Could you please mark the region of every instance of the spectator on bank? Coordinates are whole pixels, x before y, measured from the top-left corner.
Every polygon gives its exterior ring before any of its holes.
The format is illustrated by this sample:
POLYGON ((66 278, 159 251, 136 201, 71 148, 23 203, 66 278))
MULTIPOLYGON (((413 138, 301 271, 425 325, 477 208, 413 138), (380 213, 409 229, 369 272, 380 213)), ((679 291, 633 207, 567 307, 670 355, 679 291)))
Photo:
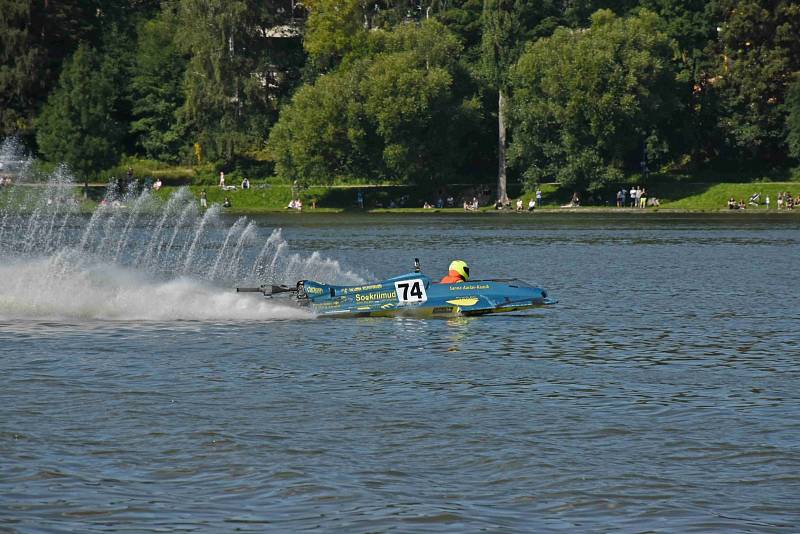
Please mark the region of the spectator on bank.
POLYGON ((570 208, 579 207, 580 205, 580 199, 577 193, 578 192, 574 192, 569 203, 564 205, 561 205, 562 208, 570 208))
POLYGON ((229 198, 227 197, 224 198, 223 206, 224 208, 228 208, 232 207, 232 205, 229 198))
POLYGON ((523 209, 523 201, 520 197, 516 202, 516 211, 522 211, 523 209))
POLYGON ((765 198, 765 204, 767 209, 771 208, 770 207, 770 197, 768 194, 765 198))
POLYGON ((241 184, 241 188, 242 190, 246 190, 250 188, 250 183, 248 178, 246 177, 242 180, 241 184))
POLYGON ((622 207, 624 200, 624 189, 622 188, 617 192, 616 197, 616 207, 622 207))
POLYGON ((538 187, 535 193, 536 199, 536 205, 540 207, 542 206, 542 192, 538 187))
POLYGON ((639 207, 641 208, 645 208, 647 204, 647 198, 646 189, 642 188, 639 193, 639 207))
POLYGON ((155 182, 153 184, 153 189, 156 191, 160 190, 163 184, 160 178, 157 178, 155 182))
POLYGON ((200 194, 200 204, 202 208, 207 208, 207 194, 205 190, 202 190, 200 194))
POLYGON ((528 210, 529 212, 533 212, 536 206, 536 200, 532 197, 529 201, 528 206, 528 210))
POLYGON ((225 188, 225 176, 223 171, 220 171, 219 176, 219 187, 223 189, 225 188))

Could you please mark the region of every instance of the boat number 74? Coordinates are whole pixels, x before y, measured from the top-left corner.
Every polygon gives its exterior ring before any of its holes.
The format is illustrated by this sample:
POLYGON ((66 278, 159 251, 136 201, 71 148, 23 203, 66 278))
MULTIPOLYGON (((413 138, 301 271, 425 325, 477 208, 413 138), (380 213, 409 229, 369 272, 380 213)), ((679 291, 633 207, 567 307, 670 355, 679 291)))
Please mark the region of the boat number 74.
POLYGON ((396 292, 398 300, 401 304, 425 302, 427 299, 424 283, 421 279, 416 279, 412 280, 395 281, 396 292))

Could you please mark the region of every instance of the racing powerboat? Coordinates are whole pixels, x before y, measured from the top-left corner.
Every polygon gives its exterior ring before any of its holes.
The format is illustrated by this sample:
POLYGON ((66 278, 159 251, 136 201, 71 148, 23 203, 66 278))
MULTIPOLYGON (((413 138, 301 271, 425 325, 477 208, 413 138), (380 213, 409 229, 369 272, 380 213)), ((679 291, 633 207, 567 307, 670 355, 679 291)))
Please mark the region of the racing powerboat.
POLYGON ((406 315, 436 317, 444 317, 460 315, 479 315, 511 312, 557 303, 555 299, 550 298, 545 290, 518 279, 488 279, 448 284, 435 282, 429 277, 420 272, 419 261, 415 259, 415 271, 382 281, 355 286, 340 286, 324 284, 309 280, 299 280, 294 287, 283 285, 264 285, 253 288, 237 288, 237 292, 257 292, 269 297, 281 294, 292 295, 298 304, 309 307, 316 315, 357 317, 366 316, 387 316, 406 315))

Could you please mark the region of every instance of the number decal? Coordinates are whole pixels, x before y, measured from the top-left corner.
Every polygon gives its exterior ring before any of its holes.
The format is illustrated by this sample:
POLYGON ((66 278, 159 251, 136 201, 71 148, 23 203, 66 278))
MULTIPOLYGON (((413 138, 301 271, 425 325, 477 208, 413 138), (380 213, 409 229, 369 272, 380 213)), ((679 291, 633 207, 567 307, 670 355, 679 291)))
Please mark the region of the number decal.
POLYGON ((395 282, 395 285, 397 297, 400 304, 408 304, 419 303, 427 301, 427 297, 423 281, 418 279, 395 282))

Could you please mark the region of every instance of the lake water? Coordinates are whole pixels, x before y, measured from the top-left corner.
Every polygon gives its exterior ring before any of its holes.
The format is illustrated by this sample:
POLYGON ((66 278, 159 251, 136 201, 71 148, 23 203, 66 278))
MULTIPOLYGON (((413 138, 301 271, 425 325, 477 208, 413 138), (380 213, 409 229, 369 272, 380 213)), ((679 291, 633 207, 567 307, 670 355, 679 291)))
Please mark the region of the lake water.
POLYGON ((800 265, 800 221, 797 217, 638 215, 333 216, 297 214, 240 221, 220 214, 179 224, 179 208, 159 227, 161 215, 83 217, 49 208, 27 218, 6 214, 0 264, 0 531, 41 532, 171 531, 192 532, 335 530, 349 532, 601 531, 748 532, 797 532, 800 522, 800 304, 796 290, 800 265), (452 258, 468 260, 473 277, 519 277, 539 284, 560 301, 556 306, 511 315, 447 320, 315 318, 284 303, 231 291, 237 283, 309 277, 352 283, 409 272, 417 256, 427 274, 441 276, 452 258))

